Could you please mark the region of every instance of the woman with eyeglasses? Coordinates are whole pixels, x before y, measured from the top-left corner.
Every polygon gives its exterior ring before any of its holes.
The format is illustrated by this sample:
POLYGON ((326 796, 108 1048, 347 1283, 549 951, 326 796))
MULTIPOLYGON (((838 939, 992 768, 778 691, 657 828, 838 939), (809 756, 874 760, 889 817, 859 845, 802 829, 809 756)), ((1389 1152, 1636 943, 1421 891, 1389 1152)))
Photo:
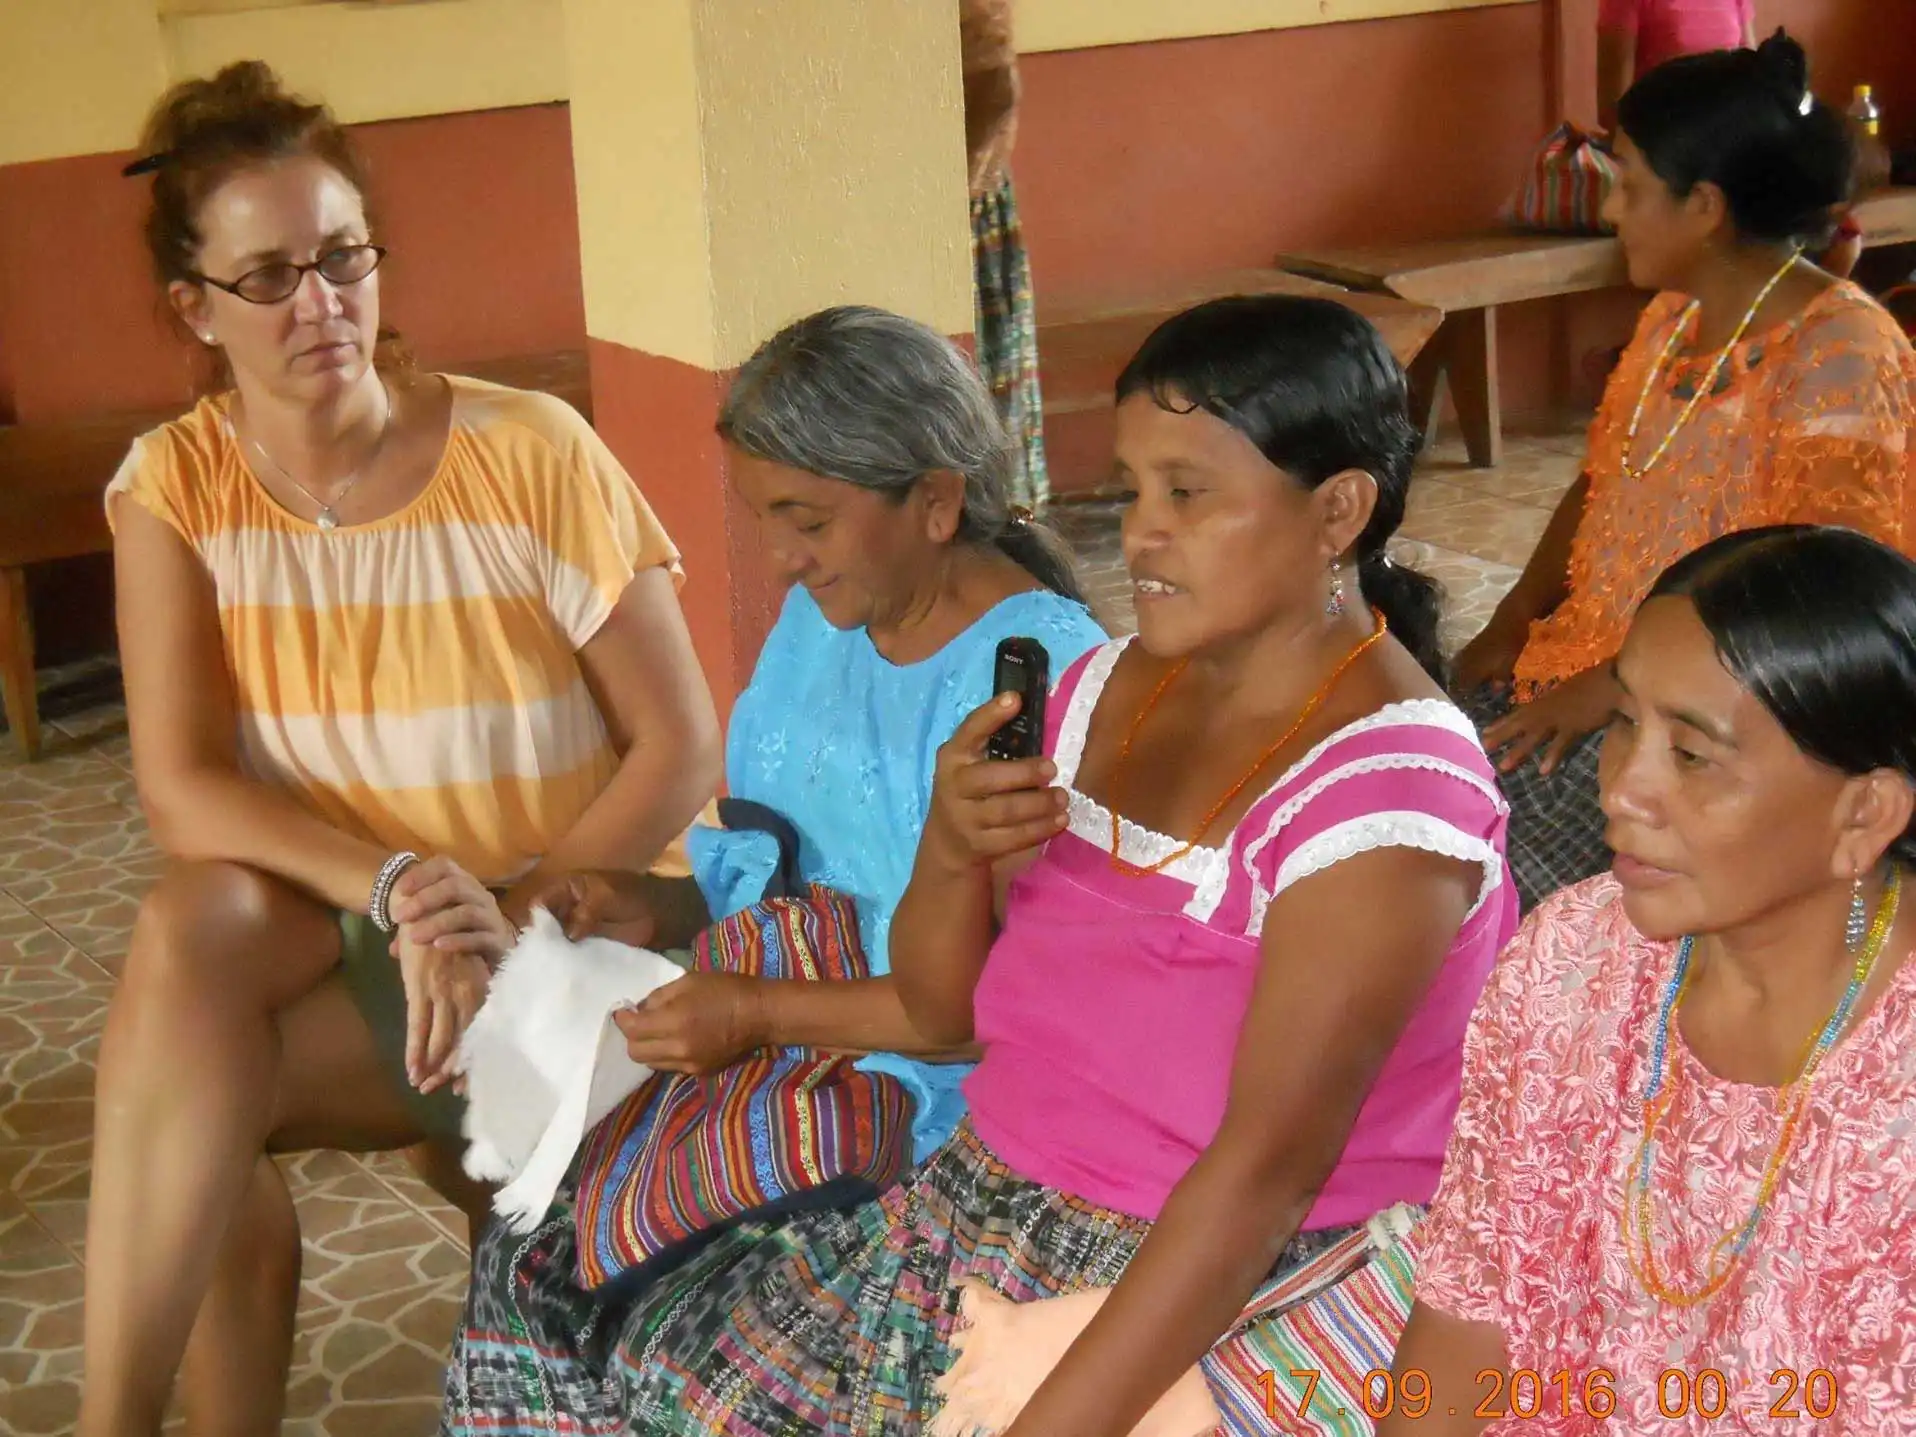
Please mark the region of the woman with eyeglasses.
MULTIPOLYGON (((146 239, 173 312, 214 361, 219 383, 191 412, 139 439, 110 487, 122 656, 140 800, 169 865, 142 907, 100 1052, 87 1269, 83 1434, 156 1434, 181 1361, 194 1430, 277 1431, 284 1399, 300 1264, 296 1212, 269 1153, 328 1147, 365 1151, 435 1144, 432 1166, 454 1188, 460 1113, 448 1064, 531 895, 564 870, 653 866, 717 787, 719 730, 676 597, 677 556, 643 499, 589 426, 561 401, 459 378, 410 372, 380 340, 380 271, 360 168, 345 134, 324 107, 285 94, 266 66, 251 61, 173 88, 152 114, 135 174, 152 175, 146 239)), ((484 1200, 470 1189, 457 1195, 477 1218, 484 1200)))

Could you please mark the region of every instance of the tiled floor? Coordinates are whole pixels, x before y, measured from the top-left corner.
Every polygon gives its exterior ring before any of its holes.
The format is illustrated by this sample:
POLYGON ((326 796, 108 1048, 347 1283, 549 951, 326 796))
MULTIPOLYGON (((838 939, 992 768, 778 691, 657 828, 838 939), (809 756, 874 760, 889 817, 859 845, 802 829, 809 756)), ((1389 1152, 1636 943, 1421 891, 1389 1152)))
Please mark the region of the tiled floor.
MULTIPOLYGON (((46 758, 27 767, 0 741, 0 1434, 62 1433, 71 1429, 80 1375, 80 1304, 94 1057, 104 1013, 141 894, 161 865, 135 806, 123 710, 109 702, 51 721, 46 758)), ((401 1159, 315 1154, 288 1163, 306 1240, 305 1275, 287 1432, 309 1437, 405 1437, 433 1430, 441 1353, 456 1317, 464 1281, 463 1223, 414 1179, 401 1159)), ((1470 471, 1454 444, 1438 446, 1415 484, 1399 553, 1443 579, 1450 593, 1452 642, 1472 632, 1511 581, 1575 471, 1581 436, 1568 430, 1510 437, 1508 461, 1497 471, 1470 471)), ((1079 506, 1058 511, 1060 524, 1084 554, 1094 601, 1113 627, 1129 627, 1131 616, 1109 507, 1079 506)))
MULTIPOLYGON (((63 1433, 72 1428, 80 1369, 80 1304, 94 1057, 106 1004, 141 895, 161 865, 135 809, 123 712, 108 706, 52 722, 43 761, 28 767, 0 749, 0 1076, 0 1434, 63 1433)), ((433 1430, 440 1359, 464 1290, 464 1222, 414 1179, 400 1157, 360 1159, 322 1152, 288 1163, 306 1239, 305 1273, 287 1431, 309 1436, 399 1437, 433 1430)))

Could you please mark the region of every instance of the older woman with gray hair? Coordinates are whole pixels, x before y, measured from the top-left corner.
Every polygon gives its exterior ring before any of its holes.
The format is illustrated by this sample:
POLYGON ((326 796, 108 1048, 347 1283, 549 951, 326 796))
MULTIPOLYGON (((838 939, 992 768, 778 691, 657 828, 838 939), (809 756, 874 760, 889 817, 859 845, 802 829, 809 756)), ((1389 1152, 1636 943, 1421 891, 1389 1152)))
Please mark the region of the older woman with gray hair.
MULTIPOLYGON (((725 758, 728 792, 785 816, 799 833, 801 877, 856 898, 866 955, 880 977, 835 983, 788 983, 693 971, 621 1021, 633 1059, 667 1071, 714 1072, 760 1047, 793 1045, 867 1053, 866 1065, 898 1076, 914 1098, 913 1155, 931 1153, 959 1123, 967 1053, 944 1052, 913 1030, 888 974, 890 919, 912 871, 940 747, 990 694, 996 646, 1009 636, 1038 638, 1058 673, 1104 638, 1081 600, 1064 547, 1006 497, 1015 457, 984 382, 951 342, 920 324, 876 309, 842 306, 801 319, 764 344, 738 374, 718 420, 738 487, 755 512, 789 594, 731 719, 725 758)), ((476 1253, 472 1290, 449 1376, 446 1431, 496 1434, 529 1417, 535 1399, 558 1431, 602 1408, 610 1365, 635 1362, 653 1329, 770 1229, 750 1222, 729 1228, 692 1263, 641 1290, 586 1291, 577 1284, 575 1227, 560 1210, 528 1240, 495 1225, 476 1253)), ((544 899, 575 937, 595 930, 662 949, 686 945, 707 924, 757 901, 776 861, 765 835, 698 826, 691 832, 692 879, 597 871, 571 875, 544 899)))

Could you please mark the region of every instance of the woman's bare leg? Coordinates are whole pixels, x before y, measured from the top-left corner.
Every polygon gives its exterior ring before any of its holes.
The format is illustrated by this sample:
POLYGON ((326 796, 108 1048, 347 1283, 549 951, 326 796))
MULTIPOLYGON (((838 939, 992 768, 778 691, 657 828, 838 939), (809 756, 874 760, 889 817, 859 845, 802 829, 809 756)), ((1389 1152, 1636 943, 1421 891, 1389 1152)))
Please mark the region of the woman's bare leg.
POLYGON ((85 1437, 149 1437, 158 1432, 170 1389, 227 1234, 257 1179, 257 1167, 273 1126, 281 1065, 279 1014, 316 988, 340 959, 335 915, 275 879, 232 864, 176 864, 142 904, 123 979, 111 1005, 99 1062, 85 1297, 85 1377, 79 1431, 85 1437))
MULTIPOLYGON (((300 1236, 292 1198, 273 1160, 260 1157, 244 1199, 222 1241, 219 1260, 186 1349, 181 1385, 191 1437, 249 1437, 278 1431, 283 1416, 300 1276, 300 1236)), ((420 1131, 381 1061, 369 1027, 337 974, 279 1015, 279 1078, 268 1145, 270 1151, 386 1150, 418 1141, 420 1131)))
POLYGON ((262 1157, 255 1166, 253 1179, 221 1245, 219 1259, 187 1344, 179 1382, 190 1437, 247 1437, 278 1432, 283 1418, 301 1270, 301 1245, 296 1213, 283 1177, 271 1159, 262 1157))

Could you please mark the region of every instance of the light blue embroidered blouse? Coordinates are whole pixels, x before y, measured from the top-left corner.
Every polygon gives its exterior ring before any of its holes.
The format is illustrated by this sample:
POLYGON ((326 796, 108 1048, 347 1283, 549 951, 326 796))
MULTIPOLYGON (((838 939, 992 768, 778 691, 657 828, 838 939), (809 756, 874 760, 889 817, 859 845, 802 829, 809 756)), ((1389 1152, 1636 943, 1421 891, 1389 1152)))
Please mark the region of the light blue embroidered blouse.
MULTIPOLYGON (((729 794, 773 808, 793 823, 800 836, 801 877, 851 896, 857 902, 861 935, 874 974, 889 973, 891 917, 909 879, 929 805, 936 753, 962 720, 990 697, 996 646, 1007 636, 1035 637, 1049 651, 1053 680, 1106 636, 1083 606, 1049 591, 1033 590, 1003 600, 933 656, 911 665, 895 665, 879 654, 864 629, 839 630, 826 621, 807 591, 794 586, 731 717, 725 756, 729 794)), ((713 918, 727 917, 759 900, 777 862, 772 837, 698 826, 687 840, 693 869, 713 918)), ((914 1095, 914 1161, 921 1161, 949 1136, 964 1112, 959 1086, 971 1065, 924 1063, 893 1054, 876 1054, 861 1066, 897 1075, 914 1095)))

